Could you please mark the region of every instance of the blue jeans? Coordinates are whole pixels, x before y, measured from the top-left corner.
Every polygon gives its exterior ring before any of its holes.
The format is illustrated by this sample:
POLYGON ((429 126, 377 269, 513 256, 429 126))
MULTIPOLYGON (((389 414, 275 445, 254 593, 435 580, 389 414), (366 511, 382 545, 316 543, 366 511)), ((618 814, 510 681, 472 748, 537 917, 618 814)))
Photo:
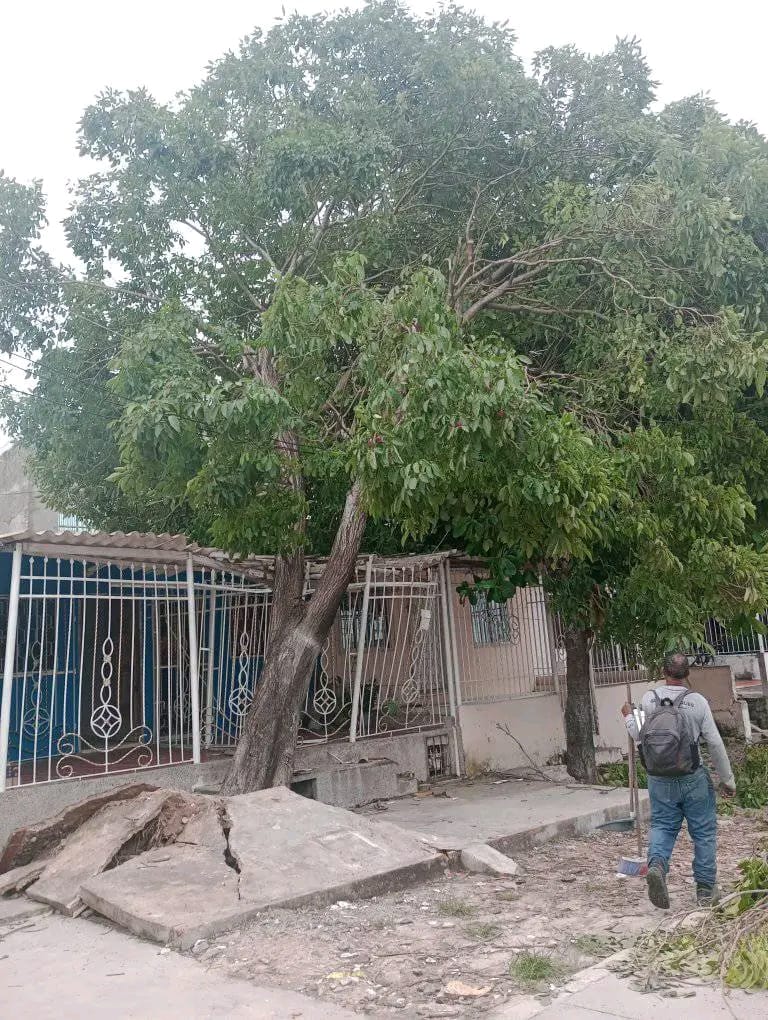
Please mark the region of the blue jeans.
POLYGON ((702 766, 692 774, 675 778, 648 776, 648 786, 651 808, 651 826, 648 853, 648 862, 656 861, 661 862, 666 873, 673 849, 684 818, 694 845, 693 876, 698 885, 714 886, 716 878, 716 831, 717 823, 715 791, 708 770, 702 766))

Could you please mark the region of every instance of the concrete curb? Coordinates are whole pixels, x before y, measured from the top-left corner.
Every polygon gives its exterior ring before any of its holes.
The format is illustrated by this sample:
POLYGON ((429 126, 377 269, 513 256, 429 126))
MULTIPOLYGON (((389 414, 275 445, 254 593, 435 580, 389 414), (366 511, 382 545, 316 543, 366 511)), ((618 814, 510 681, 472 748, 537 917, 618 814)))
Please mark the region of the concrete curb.
MULTIPOLYGON (((584 836, 594 831, 598 825, 627 816, 627 808, 621 804, 574 816, 555 822, 542 825, 506 836, 496 837, 487 841, 490 846, 508 855, 528 851, 544 843, 558 839, 564 839, 584 836)), ((643 822, 650 817, 650 804, 647 797, 641 801, 641 813, 643 822)))

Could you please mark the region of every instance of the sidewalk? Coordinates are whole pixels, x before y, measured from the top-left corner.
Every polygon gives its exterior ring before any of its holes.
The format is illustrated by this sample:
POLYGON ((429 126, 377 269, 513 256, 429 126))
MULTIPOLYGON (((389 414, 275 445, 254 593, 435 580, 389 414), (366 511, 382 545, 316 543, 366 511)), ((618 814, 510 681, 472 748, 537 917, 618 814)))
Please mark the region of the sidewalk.
POLYGON ((695 997, 666 997, 653 993, 646 994, 633 990, 626 980, 609 971, 603 966, 596 966, 577 975, 569 988, 548 1005, 543 1005, 534 998, 513 1002, 489 1014, 489 1020, 689 1020, 693 1017, 703 1020, 755 1020, 768 1016, 768 992, 749 993, 737 990, 724 992, 714 984, 693 984, 681 986, 696 991, 695 997))
MULTIPOLYGON (((441 795, 407 798, 388 802, 386 813, 379 816, 394 824, 417 833, 431 846, 441 850, 457 850, 476 842, 486 842, 505 853, 513 854, 556 838, 568 838, 590 832, 600 823, 628 815, 628 793, 625 789, 585 787, 548 782, 510 779, 501 781, 484 779, 473 782, 460 782, 447 785, 441 795)), ((644 810, 647 803, 647 791, 641 791, 644 810)), ((364 814, 376 814, 375 809, 364 809, 364 814)))
POLYGON ((348 1020, 358 1015, 289 991, 259 986, 209 970, 196 961, 137 939, 94 920, 72 919, 42 911, 14 928, 0 924, 0 1015, 56 1020, 66 1017, 106 1016, 113 1020, 319 1020, 348 1020))

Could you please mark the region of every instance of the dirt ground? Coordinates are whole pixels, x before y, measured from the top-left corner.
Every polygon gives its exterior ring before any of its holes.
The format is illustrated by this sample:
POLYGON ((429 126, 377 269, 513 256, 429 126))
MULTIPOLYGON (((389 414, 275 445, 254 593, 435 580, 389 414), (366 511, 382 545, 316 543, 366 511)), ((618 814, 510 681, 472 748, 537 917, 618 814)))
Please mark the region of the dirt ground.
MULTIPOLYGON (((626 946, 639 931, 657 925, 662 915, 648 903, 642 878, 616 878, 616 866, 622 854, 632 855, 633 835, 610 833, 551 843, 516 858, 521 873, 517 878, 501 880, 445 868, 445 876, 406 891, 355 903, 339 902, 329 908, 265 912, 244 929, 195 946, 193 953, 203 964, 263 984, 267 983, 311 994, 367 1014, 424 1017, 476 1017, 524 993, 547 996, 568 980, 568 975, 626 946)), ((734 817, 721 819, 719 842, 720 883, 726 887, 736 874, 736 864, 768 839, 768 818, 740 812, 734 817)), ((690 872, 691 845, 685 833, 678 842, 669 876, 673 910, 694 902, 694 888, 690 872)))

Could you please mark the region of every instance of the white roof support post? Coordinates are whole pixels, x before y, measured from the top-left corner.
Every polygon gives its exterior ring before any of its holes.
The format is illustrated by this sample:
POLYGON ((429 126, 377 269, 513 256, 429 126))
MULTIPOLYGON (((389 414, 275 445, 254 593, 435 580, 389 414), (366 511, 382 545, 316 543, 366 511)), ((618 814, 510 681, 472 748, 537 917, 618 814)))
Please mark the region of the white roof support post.
POLYGON ((2 701, 0 707, 0 792, 6 790, 9 736, 15 661, 22 560, 22 546, 17 542, 13 554, 3 674, 2 701))
POLYGON ((200 697, 198 659, 198 645, 194 582, 194 567, 193 558, 190 553, 187 557, 186 575, 187 591, 190 668, 190 696, 192 720, 192 740, 193 762, 198 765, 201 761, 201 738, 200 697))

